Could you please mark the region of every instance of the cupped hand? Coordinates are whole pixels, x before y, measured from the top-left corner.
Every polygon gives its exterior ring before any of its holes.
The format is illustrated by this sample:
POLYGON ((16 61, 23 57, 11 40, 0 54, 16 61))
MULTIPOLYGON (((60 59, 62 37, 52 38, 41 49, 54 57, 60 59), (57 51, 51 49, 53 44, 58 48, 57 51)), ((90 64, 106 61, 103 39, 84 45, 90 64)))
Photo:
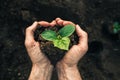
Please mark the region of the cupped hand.
POLYGON ((35 22, 30 26, 26 29, 25 45, 27 50, 28 54, 29 55, 32 62, 32 69, 28 80, 50 80, 52 73, 53 67, 48 59, 41 51, 40 47, 40 43, 34 40, 34 33, 37 27, 42 26, 44 27, 53 26, 56 24, 56 21, 51 21, 53 22, 49 23, 45 21, 41 21, 39 22, 35 22))
POLYGON ((69 67, 76 66, 77 66, 78 63, 80 59, 84 56, 88 49, 88 40, 87 33, 81 29, 79 25, 75 25, 74 23, 70 21, 66 21, 59 18, 56 18, 56 24, 62 26, 66 26, 64 25, 70 24, 74 25, 76 28, 76 32, 79 38, 78 44, 77 45, 73 45, 70 50, 66 53, 62 60, 58 62, 57 66, 61 65, 65 65, 69 67))
POLYGON ((38 26, 49 27, 47 26, 52 26, 52 27, 56 25, 63 26, 68 25, 66 24, 71 24, 75 26, 76 28, 76 32, 79 38, 79 43, 77 45, 73 45, 72 47, 66 54, 61 61, 57 62, 60 63, 61 65, 61 63, 66 65, 68 66, 72 66, 77 65, 78 61, 84 56, 88 49, 88 44, 87 33, 81 29, 79 25, 75 25, 74 23, 70 21, 66 21, 59 18, 57 18, 54 20, 50 23, 49 23, 45 21, 35 22, 30 26, 26 29, 26 32, 25 45, 29 55, 32 61, 32 63, 46 63, 46 62, 50 63, 50 62, 46 56, 41 52, 40 47, 40 43, 34 40, 34 32, 38 26))
POLYGON ((41 52, 40 47, 40 43, 34 40, 34 32, 37 28, 37 27, 41 26, 46 27, 50 26, 54 26, 56 23, 57 22, 53 21, 50 23, 45 21, 41 21, 39 22, 35 22, 30 26, 27 28, 26 29, 26 33, 25 37, 26 35, 25 40, 25 46, 27 50, 28 54, 29 55, 31 60, 33 64, 39 64, 50 63, 50 62, 46 56, 41 52))

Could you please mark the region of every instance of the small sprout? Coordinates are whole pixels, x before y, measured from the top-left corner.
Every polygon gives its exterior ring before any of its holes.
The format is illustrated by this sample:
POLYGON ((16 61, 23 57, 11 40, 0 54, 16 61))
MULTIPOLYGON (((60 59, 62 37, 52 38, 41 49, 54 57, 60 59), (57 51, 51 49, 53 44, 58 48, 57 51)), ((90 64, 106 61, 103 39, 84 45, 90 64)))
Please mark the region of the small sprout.
POLYGON ((56 47, 64 50, 68 50, 69 48, 70 41, 69 36, 72 35, 75 30, 75 27, 72 25, 67 25, 62 28, 57 32, 50 30, 45 30, 45 31, 41 33, 41 37, 46 40, 54 42, 53 43, 55 48, 56 47))
POLYGON ((119 32, 120 30, 120 24, 117 22, 116 21, 113 25, 113 31, 115 34, 119 32))

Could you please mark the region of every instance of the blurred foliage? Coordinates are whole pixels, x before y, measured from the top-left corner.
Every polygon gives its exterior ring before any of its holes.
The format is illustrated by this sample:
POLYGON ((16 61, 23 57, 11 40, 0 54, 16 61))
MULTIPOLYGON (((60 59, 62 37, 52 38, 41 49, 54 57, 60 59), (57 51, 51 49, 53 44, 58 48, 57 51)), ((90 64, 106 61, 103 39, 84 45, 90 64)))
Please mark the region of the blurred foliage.
POLYGON ((118 22, 114 22, 113 27, 113 31, 114 33, 118 33, 120 30, 120 24, 118 22))

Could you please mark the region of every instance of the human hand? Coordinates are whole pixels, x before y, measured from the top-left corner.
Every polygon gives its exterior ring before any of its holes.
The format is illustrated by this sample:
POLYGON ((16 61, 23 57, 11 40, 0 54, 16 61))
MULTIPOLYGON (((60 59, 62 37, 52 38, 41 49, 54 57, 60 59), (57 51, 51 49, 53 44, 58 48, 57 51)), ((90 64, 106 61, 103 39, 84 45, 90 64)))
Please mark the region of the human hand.
POLYGON ((25 37, 26 35, 25 40, 25 44, 28 54, 29 55, 33 65, 32 68, 31 74, 30 75, 29 80, 41 80, 39 79, 44 80, 49 80, 51 75, 53 66, 51 64, 47 57, 41 52, 40 47, 40 43, 34 40, 34 31, 35 31, 37 27, 42 26, 44 27, 53 26, 55 25, 55 21, 53 21, 50 23, 49 23, 45 21, 41 21, 39 22, 35 22, 30 26, 26 29, 26 33, 25 37))
POLYGON ((70 50, 66 53, 62 60, 58 62, 56 66, 57 66, 58 74, 60 80, 67 80, 65 79, 70 80, 81 80, 81 78, 79 72, 77 68, 77 65, 80 59, 84 56, 88 49, 88 44, 87 33, 81 29, 79 25, 75 25, 74 23, 70 21, 66 21, 59 18, 56 18, 56 24, 61 25, 59 26, 64 26, 68 24, 71 24, 75 26, 76 28, 76 32, 79 38, 78 44, 77 45, 73 45, 70 50))

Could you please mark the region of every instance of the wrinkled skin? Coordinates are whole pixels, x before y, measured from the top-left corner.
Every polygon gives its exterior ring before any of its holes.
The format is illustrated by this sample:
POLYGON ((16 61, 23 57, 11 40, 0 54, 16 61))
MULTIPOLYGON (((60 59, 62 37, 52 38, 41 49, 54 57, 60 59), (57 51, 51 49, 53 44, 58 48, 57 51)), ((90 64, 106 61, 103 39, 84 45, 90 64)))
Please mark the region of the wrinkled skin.
MULTIPOLYGON (((41 51, 41 49, 40 49, 40 43, 34 40, 34 32, 38 26, 40 26, 40 25, 44 27, 47 27, 50 26, 50 27, 54 27, 55 25, 64 26, 68 24, 71 24, 74 25, 76 29, 76 32, 79 38, 79 43, 77 45, 73 45, 70 50, 66 53, 66 55, 63 57, 64 58, 57 63, 56 67, 57 67, 58 70, 58 75, 60 80, 64 79, 64 80, 66 80, 65 78, 61 78, 62 76, 59 71, 61 71, 62 70, 62 67, 64 69, 64 68, 72 68, 72 69, 75 69, 75 72, 74 71, 68 71, 69 73, 71 73, 71 74, 66 75, 66 77, 70 77, 70 78, 67 79, 72 80, 71 77, 69 75, 71 75, 72 73, 73 75, 76 75, 76 77, 77 79, 73 79, 73 80, 81 80, 81 78, 79 73, 77 69, 77 65, 79 60, 85 55, 86 52, 88 50, 88 39, 87 39, 87 33, 81 29, 79 25, 76 25, 72 22, 71 21, 66 21, 59 18, 57 18, 50 23, 45 21, 35 22, 30 26, 26 30, 25 44, 28 54, 30 56, 30 58, 33 64, 33 67, 32 68, 31 74, 29 80, 39 80, 40 79, 40 77, 37 76, 40 76, 42 73, 46 74, 46 76, 44 75, 41 76, 45 78, 41 78, 41 80, 49 80, 50 79, 50 75, 52 74, 50 72, 52 72, 53 65, 51 65, 50 61, 48 59, 41 51), (46 73, 47 69, 49 73, 46 73), (43 71, 43 70, 46 70, 46 71, 43 71), (35 72, 38 71, 38 73, 35 72), (76 74, 73 74, 73 73, 76 73, 76 74), (43 68, 43 70, 41 70, 43 68), (47 77, 46 79, 45 77, 47 77), (36 69, 37 69, 37 70, 36 69), (42 72, 43 71, 43 72, 42 72), (48 75, 49 75, 49 76, 48 75), (48 78, 49 77, 49 78, 48 78), (77 78, 78 77, 78 78, 77 78)), ((61 73, 64 74, 64 73, 61 73)), ((67 73, 66 74, 67 74, 67 73)))

